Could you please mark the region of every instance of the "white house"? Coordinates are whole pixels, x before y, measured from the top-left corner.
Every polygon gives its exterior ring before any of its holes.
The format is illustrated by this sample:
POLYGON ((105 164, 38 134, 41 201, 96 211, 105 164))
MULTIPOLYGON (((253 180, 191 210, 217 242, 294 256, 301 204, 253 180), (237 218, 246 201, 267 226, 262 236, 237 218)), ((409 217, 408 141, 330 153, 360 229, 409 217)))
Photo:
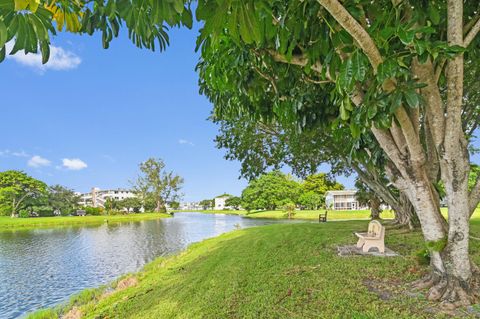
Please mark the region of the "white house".
POLYGON ((123 189, 100 190, 99 188, 93 187, 90 193, 85 193, 80 196, 81 199, 80 204, 84 206, 100 207, 104 207, 107 198, 111 198, 117 200, 123 200, 127 198, 132 198, 137 196, 131 190, 123 189))
POLYGON ((338 210, 354 210, 362 208, 359 204, 356 198, 356 190, 338 190, 336 191, 327 191, 325 195, 325 201, 327 209, 338 210))
POLYGON ((230 207, 227 207, 226 204, 226 200, 232 196, 226 194, 216 197, 214 200, 214 210, 221 210, 230 209, 230 207))

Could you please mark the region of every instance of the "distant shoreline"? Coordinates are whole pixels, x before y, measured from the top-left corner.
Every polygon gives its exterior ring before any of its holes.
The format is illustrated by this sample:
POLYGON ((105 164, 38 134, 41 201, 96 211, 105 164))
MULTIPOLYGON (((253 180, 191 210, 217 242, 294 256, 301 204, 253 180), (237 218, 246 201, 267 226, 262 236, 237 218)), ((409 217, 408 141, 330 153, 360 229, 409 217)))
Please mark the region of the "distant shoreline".
POLYGON ((10 230, 42 228, 49 228, 69 226, 98 225, 105 223, 118 223, 136 221, 160 219, 161 218, 170 218, 171 214, 159 213, 140 213, 138 214, 108 216, 72 216, 50 217, 13 218, 5 216, 0 217, 0 231, 5 230, 10 230))

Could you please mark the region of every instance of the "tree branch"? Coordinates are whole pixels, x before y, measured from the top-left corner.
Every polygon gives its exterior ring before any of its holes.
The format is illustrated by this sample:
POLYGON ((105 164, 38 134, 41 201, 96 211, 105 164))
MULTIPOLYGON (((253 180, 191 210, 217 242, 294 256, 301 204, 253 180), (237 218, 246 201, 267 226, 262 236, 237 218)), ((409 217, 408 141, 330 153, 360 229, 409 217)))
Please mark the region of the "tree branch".
POLYGON ((345 8, 338 0, 317 0, 333 17, 353 38, 356 41, 367 56, 374 70, 375 74, 378 67, 383 61, 380 53, 373 40, 365 29, 361 25, 345 8))
POLYGON ((470 216, 471 218, 473 214, 480 201, 480 174, 478 174, 476 180, 474 187, 471 190, 469 194, 469 204, 470 216))
MULTIPOLYGON (((307 66, 309 64, 309 60, 305 55, 301 54, 296 54, 292 56, 290 60, 285 56, 281 54, 274 50, 269 49, 267 51, 272 58, 277 62, 278 62, 295 65, 303 67, 307 66)), ((323 67, 321 63, 319 62, 315 62, 311 67, 311 69, 320 74, 322 73, 323 67)), ((329 81, 333 82, 327 68, 326 76, 329 81)))
POLYGON ((475 37, 480 31, 480 15, 476 17, 476 21, 475 23, 468 32, 465 37, 463 44, 464 47, 468 47, 475 37))

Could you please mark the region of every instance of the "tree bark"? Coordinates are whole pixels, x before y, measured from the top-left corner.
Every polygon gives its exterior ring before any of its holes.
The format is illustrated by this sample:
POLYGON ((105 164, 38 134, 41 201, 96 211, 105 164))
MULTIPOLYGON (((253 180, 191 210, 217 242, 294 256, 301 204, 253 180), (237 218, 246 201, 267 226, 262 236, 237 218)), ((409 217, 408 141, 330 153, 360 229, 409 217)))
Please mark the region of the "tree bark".
POLYGON ((380 207, 381 203, 379 199, 377 198, 372 198, 370 201, 370 206, 371 216, 370 216, 372 220, 376 220, 380 219, 380 215, 381 211, 380 207))

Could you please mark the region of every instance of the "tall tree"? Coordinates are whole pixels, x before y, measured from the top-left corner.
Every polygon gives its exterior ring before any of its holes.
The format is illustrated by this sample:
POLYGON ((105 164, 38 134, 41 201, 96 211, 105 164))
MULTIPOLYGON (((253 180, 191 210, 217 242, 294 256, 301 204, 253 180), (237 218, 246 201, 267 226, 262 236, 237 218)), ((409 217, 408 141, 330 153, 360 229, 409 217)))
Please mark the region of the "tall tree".
POLYGON ((401 226, 407 226, 411 229, 419 226, 419 221, 409 200, 402 192, 395 188, 385 176, 385 167, 388 161, 372 136, 363 136, 361 140, 357 141, 351 138, 349 129, 333 129, 326 127, 321 129, 313 127, 305 129, 299 132, 296 126, 291 123, 280 123, 274 120, 268 123, 244 116, 223 118, 218 113, 210 119, 219 125, 220 131, 216 139, 217 147, 226 149, 225 158, 229 160, 238 160, 241 164, 241 176, 250 179, 257 177, 270 169, 278 169, 285 165, 291 167, 295 175, 305 178, 317 171, 324 162, 331 166, 331 175, 343 174, 348 176, 355 172, 360 179, 380 196, 384 202, 391 206, 395 214, 394 223, 401 226), (352 157, 352 152, 357 155, 352 157))
POLYGON ((25 202, 46 195, 47 185, 41 181, 35 179, 20 171, 10 170, 8 171, 0 172, 0 205, 10 213, 11 217, 16 217, 19 210, 25 202))
POLYGON ((75 210, 79 206, 80 198, 74 191, 63 186, 59 185, 53 185, 48 188, 48 196, 47 194, 48 201, 48 205, 54 210, 58 210, 64 214, 68 214, 75 210))
POLYGON ((139 165, 140 170, 140 174, 137 179, 134 186, 136 193, 141 193, 146 198, 151 197, 155 202, 155 207, 154 211, 157 212, 166 211, 166 203, 169 202, 178 200, 181 195, 180 191, 184 181, 183 178, 171 171, 166 171, 163 160, 154 158, 151 158, 139 165))
POLYGON ((306 177, 301 187, 306 191, 312 191, 320 195, 324 196, 327 191, 334 190, 344 190, 344 186, 341 184, 330 178, 327 174, 323 173, 316 174, 310 175, 306 177))
MULTIPOLYGON (((243 112, 258 120, 275 118, 279 122, 296 122, 299 130, 314 126, 322 129, 327 124, 336 129, 349 128, 352 140, 360 140, 366 135, 372 135, 387 158, 386 172, 390 181, 406 195, 416 210, 431 257, 431 272, 419 286, 429 287, 428 299, 441 301, 448 307, 474 303, 478 272, 469 257, 469 219, 480 200, 480 177, 469 192, 468 179, 470 167, 468 143, 472 129, 478 126, 477 107, 464 89, 464 62, 471 63, 472 68, 478 68, 480 18, 478 1, 447 0, 422 2, 412 1, 323 0, 298 2, 262 1, 231 2, 225 1, 213 2, 200 0, 196 14, 206 21, 202 33, 202 60, 199 65, 203 91, 215 105, 215 114, 235 116, 243 112), (449 207, 448 222, 440 214, 439 195, 434 187, 440 178, 444 184, 449 207)), ((351 156, 373 156, 373 149, 368 148, 363 151, 352 152, 351 156)))

